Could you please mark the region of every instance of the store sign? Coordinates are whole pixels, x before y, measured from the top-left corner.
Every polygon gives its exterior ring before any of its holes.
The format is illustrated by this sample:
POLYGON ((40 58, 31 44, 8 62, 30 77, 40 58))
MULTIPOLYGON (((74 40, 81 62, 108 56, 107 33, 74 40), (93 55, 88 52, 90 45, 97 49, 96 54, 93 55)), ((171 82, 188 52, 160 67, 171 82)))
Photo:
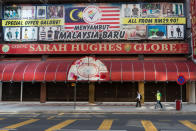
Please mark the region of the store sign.
POLYGON ((192 21, 192 43, 193 55, 193 59, 195 59, 196 61, 196 8, 195 10, 196 6, 196 0, 191 0, 191 7, 192 21))
POLYGON ((26 19, 24 20, 2 20, 2 26, 55 26, 64 25, 64 20, 62 19, 49 19, 51 20, 47 19, 34 20, 36 19, 32 20, 28 20, 26 19))
POLYGON ((189 52, 188 47, 188 43, 114 43, 110 44, 106 43, 84 43, 66 44, 62 44, 58 43, 60 44, 1 44, 0 47, 0 54, 144 54, 142 53, 151 54, 186 54, 189 52))
POLYGON ((178 17, 174 18, 122 18, 121 20, 122 24, 154 24, 152 25, 157 24, 186 24, 186 18, 182 17, 178 17))

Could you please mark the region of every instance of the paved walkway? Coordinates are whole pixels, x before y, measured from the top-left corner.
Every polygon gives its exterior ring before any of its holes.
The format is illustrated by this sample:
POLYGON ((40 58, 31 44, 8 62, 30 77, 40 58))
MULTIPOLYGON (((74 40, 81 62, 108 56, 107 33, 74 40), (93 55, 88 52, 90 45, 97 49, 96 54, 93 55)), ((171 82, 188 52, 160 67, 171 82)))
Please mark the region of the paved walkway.
POLYGON ((135 107, 135 102, 107 102, 102 103, 90 104, 86 102, 77 102, 76 104, 72 102, 49 102, 45 103, 33 102, 0 102, 0 113, 145 113, 166 113, 196 113, 196 104, 193 104, 183 103, 182 110, 178 111, 176 111, 176 106, 174 102, 168 103, 161 102, 164 106, 164 110, 154 108, 155 102, 148 102, 142 105, 142 107, 135 107))

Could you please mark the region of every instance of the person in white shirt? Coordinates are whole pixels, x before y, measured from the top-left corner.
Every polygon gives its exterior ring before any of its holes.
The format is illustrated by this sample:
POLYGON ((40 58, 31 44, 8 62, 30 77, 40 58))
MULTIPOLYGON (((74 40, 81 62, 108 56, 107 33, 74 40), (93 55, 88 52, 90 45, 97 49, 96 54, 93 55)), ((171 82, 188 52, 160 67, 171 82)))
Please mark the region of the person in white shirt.
POLYGON ((140 103, 141 98, 141 94, 137 91, 137 95, 136 102, 137 100, 136 107, 140 106, 138 107, 141 107, 141 101, 140 103))

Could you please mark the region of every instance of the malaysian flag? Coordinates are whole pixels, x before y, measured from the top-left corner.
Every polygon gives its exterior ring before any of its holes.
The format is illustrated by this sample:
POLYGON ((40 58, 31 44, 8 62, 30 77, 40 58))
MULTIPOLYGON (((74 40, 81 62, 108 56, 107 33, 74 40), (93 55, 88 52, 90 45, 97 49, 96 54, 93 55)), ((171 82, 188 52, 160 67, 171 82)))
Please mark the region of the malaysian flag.
POLYGON ((98 31, 107 30, 111 31, 114 30, 120 30, 120 6, 106 5, 102 5, 104 4, 96 6, 94 5, 90 5, 86 7, 69 7, 65 9, 65 30, 81 30, 79 31, 86 30, 100 30, 98 31), (97 25, 98 28, 93 28, 92 24, 93 25, 97 25), (88 25, 92 26, 90 28, 88 25), (88 27, 84 27, 87 26, 88 26, 88 27), (77 25, 77 29, 76 27, 77 25))

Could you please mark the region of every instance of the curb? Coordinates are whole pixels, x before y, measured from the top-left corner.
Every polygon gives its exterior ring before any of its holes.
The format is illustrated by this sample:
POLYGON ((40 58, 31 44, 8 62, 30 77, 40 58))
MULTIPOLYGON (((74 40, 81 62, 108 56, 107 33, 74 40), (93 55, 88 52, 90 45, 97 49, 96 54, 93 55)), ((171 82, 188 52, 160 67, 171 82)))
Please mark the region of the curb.
POLYGON ((120 111, 115 112, 111 112, 97 111, 33 111, 35 112, 27 111, 22 111, 20 112, 0 112, 0 116, 2 114, 57 114, 61 113, 66 114, 120 114, 118 115, 123 114, 121 115, 126 114, 133 114, 150 115, 148 114, 155 115, 179 115, 196 114, 196 111, 192 112, 175 111, 166 112, 162 111, 150 112, 128 112, 130 111, 126 112, 118 112, 120 111))

